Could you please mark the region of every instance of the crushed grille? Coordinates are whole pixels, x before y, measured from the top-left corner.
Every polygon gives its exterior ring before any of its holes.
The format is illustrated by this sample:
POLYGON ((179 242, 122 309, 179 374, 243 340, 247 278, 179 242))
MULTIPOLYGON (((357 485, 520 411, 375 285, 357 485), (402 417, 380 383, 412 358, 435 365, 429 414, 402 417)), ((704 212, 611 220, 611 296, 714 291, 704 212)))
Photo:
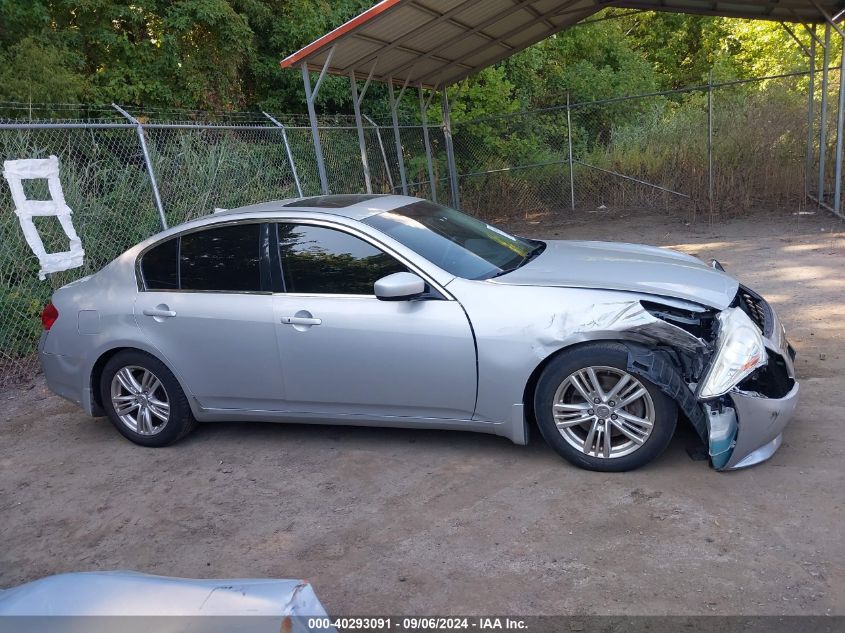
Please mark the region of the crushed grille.
POLYGON ((769 336, 771 327, 771 310, 767 302, 761 297, 744 286, 740 286, 734 304, 745 312, 757 326, 764 335, 769 336))

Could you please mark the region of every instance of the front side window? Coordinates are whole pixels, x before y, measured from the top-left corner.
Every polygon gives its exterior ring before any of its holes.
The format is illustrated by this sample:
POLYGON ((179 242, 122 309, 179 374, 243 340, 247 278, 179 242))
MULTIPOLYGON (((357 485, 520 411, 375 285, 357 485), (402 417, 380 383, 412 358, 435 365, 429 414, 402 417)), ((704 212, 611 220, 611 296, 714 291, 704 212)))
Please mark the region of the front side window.
POLYGON ((450 208, 426 201, 421 201, 367 218, 363 222, 390 236, 444 270, 454 275, 469 279, 484 279, 503 274, 517 268, 542 251, 544 244, 514 236, 482 221, 450 208))
POLYGON ((292 293, 374 295, 374 282, 382 277, 397 272, 404 272, 408 269, 394 258, 364 240, 339 230, 319 226, 288 223, 279 223, 278 228, 279 250, 286 291, 292 293))
POLYGON ((260 258, 260 223, 251 223, 226 226, 185 234, 181 237, 180 258, 180 286, 182 290, 236 292, 261 291, 260 258))

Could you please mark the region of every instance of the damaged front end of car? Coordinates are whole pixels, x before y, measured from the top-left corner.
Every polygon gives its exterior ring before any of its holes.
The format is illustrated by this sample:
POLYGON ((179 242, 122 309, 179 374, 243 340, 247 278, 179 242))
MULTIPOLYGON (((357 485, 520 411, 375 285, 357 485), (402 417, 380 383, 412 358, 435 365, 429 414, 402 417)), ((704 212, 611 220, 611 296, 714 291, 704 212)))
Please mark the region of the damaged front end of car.
POLYGON ((655 297, 628 303, 598 317, 602 328, 625 333, 629 340, 628 371, 646 378, 675 400, 706 446, 712 466, 718 470, 739 469, 759 463, 771 457, 781 444, 783 431, 797 405, 799 387, 794 374, 794 351, 787 341, 784 329, 773 310, 764 299, 741 284, 734 300, 723 310, 709 309, 689 302, 655 297))
POLYGON ((697 398, 707 410, 709 450, 713 466, 720 470, 739 469, 765 461, 775 453, 782 441, 782 432, 797 407, 799 386, 794 373, 795 352, 787 340, 784 328, 774 311, 763 298, 741 285, 730 307, 718 314, 715 352, 706 372, 696 386, 697 398))

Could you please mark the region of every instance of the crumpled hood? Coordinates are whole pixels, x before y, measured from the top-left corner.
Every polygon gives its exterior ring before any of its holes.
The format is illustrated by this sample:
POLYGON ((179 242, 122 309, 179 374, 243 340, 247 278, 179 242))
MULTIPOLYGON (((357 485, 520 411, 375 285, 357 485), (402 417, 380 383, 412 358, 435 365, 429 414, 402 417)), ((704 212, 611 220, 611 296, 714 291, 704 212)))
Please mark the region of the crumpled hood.
POLYGON ((536 258, 519 269, 492 280, 501 284, 590 288, 626 291, 673 297, 703 304, 720 310, 729 306, 738 291, 738 282, 725 273, 716 270, 694 257, 674 251, 644 245, 591 241, 547 241, 546 250, 536 258))

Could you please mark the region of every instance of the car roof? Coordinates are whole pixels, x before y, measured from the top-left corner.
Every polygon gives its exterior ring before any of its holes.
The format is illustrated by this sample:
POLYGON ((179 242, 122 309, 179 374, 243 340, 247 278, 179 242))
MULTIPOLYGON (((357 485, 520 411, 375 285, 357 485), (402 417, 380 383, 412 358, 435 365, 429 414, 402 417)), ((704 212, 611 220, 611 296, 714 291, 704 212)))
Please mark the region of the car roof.
POLYGON ((420 199, 407 196, 384 194, 336 194, 269 201, 237 208, 217 211, 213 217, 236 215, 241 216, 255 214, 263 214, 281 211, 294 211, 298 210, 323 213, 336 215, 352 219, 359 220, 420 201, 420 199))
POLYGON ((408 196, 385 194, 336 194, 269 201, 231 209, 217 209, 214 213, 196 218, 171 227, 141 242, 137 246, 140 251, 187 230, 209 227, 222 222, 256 219, 272 219, 275 213, 282 217, 296 216, 302 213, 325 217, 332 215, 359 221, 369 217, 422 201, 418 198, 408 196))

